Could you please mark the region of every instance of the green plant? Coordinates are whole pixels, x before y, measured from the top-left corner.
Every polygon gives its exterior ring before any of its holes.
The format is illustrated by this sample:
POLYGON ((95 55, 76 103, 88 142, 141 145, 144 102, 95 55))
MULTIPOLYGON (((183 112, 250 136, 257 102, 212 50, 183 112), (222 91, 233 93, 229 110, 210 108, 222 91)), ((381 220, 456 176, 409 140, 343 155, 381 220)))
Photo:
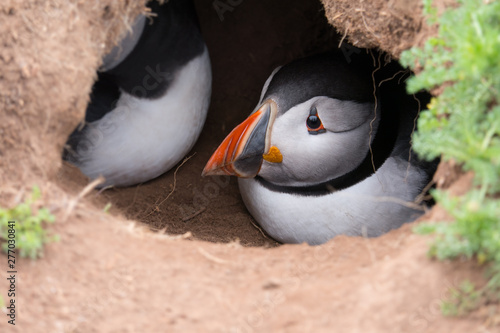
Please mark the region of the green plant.
POLYGON ((9 245, 8 240, 15 239, 15 251, 22 257, 29 257, 33 259, 42 256, 43 244, 57 239, 57 237, 50 237, 47 232, 43 227, 43 222, 52 223, 55 221, 55 217, 51 214, 47 208, 33 209, 35 202, 40 199, 41 195, 40 191, 38 187, 34 187, 31 196, 24 202, 10 209, 5 209, 0 207, 0 241, 2 244, 2 248, 6 253, 9 245), (14 230, 15 238, 9 238, 9 228, 14 230), (16 221, 12 228, 9 227, 9 221, 16 221))
POLYGON ((418 122, 419 129, 414 138, 414 149, 423 156, 430 159, 440 156, 444 160, 453 159, 462 164, 464 170, 472 170, 474 174, 474 188, 462 197, 452 197, 444 192, 434 190, 433 195, 438 203, 444 207, 454 219, 453 223, 442 223, 418 226, 417 231, 424 233, 435 233, 437 237, 430 250, 430 254, 440 259, 464 256, 475 258, 481 263, 490 262, 492 267, 488 289, 497 293, 500 279, 500 5, 500 1, 472 0, 457 0, 459 7, 448 9, 440 17, 431 5, 431 0, 424 0, 424 9, 431 24, 439 24, 438 36, 428 39, 423 48, 414 48, 404 52, 401 57, 401 64, 423 70, 408 81, 408 92, 413 93, 423 89, 430 90, 441 86, 440 95, 432 99, 427 112, 422 113, 418 122))
POLYGON ((481 293, 472 282, 466 280, 461 283, 459 287, 450 289, 449 294, 450 292, 449 299, 445 300, 441 305, 441 309, 443 314, 449 316, 453 316, 465 314, 474 309, 478 306, 481 300, 481 293))
POLYGON ((109 213, 110 208, 111 210, 112 204, 113 203, 108 202, 103 209, 104 214, 105 213, 109 213))

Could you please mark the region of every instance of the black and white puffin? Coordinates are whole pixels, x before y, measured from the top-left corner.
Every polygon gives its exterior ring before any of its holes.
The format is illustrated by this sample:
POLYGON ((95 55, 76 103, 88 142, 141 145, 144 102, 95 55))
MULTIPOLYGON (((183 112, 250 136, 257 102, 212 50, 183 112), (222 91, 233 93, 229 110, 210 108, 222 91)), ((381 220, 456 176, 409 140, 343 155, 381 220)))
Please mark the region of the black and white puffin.
POLYGON ((422 213, 414 202, 429 182, 435 169, 435 162, 425 162, 418 159, 411 150, 411 138, 419 108, 418 100, 406 94, 404 84, 398 84, 398 66, 390 63, 377 69, 371 56, 364 52, 345 56, 343 52, 335 51, 301 59, 276 69, 266 81, 258 105, 248 118, 230 133, 211 157, 203 171, 203 175, 235 175, 239 177, 239 188, 247 209, 270 236, 283 243, 298 243, 321 244, 340 234, 349 235, 378 236, 413 220, 422 213), (394 74, 397 79, 389 80, 394 74))
POLYGON ((193 2, 188 0, 169 0, 161 4, 155 0, 148 3, 152 15, 140 15, 133 25, 130 33, 104 58, 102 70, 98 72, 98 79, 92 89, 91 100, 87 108, 84 125, 74 131, 68 141, 63 157, 80 168, 91 180, 101 175, 107 180, 100 186, 127 186, 147 181, 169 170, 187 154, 197 140, 205 121, 211 94, 211 69, 208 51, 202 37, 193 2))

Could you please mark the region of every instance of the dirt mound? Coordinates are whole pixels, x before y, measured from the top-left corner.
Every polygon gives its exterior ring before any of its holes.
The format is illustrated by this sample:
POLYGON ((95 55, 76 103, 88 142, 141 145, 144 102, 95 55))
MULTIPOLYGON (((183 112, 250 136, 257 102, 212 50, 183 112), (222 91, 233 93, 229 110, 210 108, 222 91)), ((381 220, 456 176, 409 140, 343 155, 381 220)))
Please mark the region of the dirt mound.
MULTIPOLYGON (((382 1, 346 0, 322 0, 328 20, 349 43, 362 48, 379 48, 390 54, 394 58, 399 58, 401 52, 414 46, 422 46, 424 41, 431 35, 437 32, 437 27, 427 25, 422 13, 422 0, 414 0, 382 1)), ((441 0, 431 2, 440 14, 445 9, 456 4, 455 0, 441 0)))
MULTIPOLYGON (((28 2, 9 0, 0 4, 0 113, 0 205, 11 206, 19 203, 35 183, 41 187, 44 204, 57 216, 57 222, 49 229, 60 236, 61 241, 47 246, 44 258, 35 262, 22 259, 19 265, 18 321, 16 327, 8 326, 4 317, 0 322, 1 332, 163 332, 299 332, 340 330, 347 332, 481 332, 478 319, 447 319, 440 316, 439 301, 446 298, 448 286, 455 286, 464 276, 480 283, 482 271, 468 263, 434 263, 426 257, 427 239, 412 234, 409 225, 376 239, 339 237, 323 246, 280 246, 257 229, 242 202, 234 179, 199 177, 209 156, 232 127, 245 118, 255 105, 264 81, 274 68, 293 59, 338 45, 342 37, 361 46, 378 46, 394 55, 419 41, 425 34, 418 1, 374 1, 370 2, 324 1, 328 18, 339 29, 340 35, 329 25, 320 2, 303 0, 263 2, 235 1, 195 1, 213 65, 213 98, 206 125, 199 141, 184 164, 153 181, 132 188, 82 192, 88 181, 77 169, 61 162, 61 151, 67 136, 82 118, 100 58, 142 9, 145 2, 98 0, 79 2, 58 1, 28 2), (107 203, 112 203, 110 214, 102 212, 107 203)), ((441 185, 447 185, 458 172, 450 167, 439 174, 441 185)), ((455 191, 463 191, 469 184, 465 175, 455 186, 455 191)), ((437 220, 447 217, 436 208, 431 216, 437 220)), ((1 279, 0 292, 5 298, 6 280, 1 279)))

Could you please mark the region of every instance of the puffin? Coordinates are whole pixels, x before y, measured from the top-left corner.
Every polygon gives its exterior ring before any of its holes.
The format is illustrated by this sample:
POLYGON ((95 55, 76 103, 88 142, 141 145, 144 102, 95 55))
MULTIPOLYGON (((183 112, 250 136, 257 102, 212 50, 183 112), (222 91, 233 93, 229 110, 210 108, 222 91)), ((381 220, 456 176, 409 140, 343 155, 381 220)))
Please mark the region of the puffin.
POLYGON ((210 101, 212 77, 209 53, 201 33, 193 1, 187 0, 170 0, 165 2, 151 1, 147 4, 151 13, 139 15, 124 38, 105 56, 92 89, 84 120, 69 136, 62 158, 76 166, 92 180, 102 175, 106 180, 98 187, 119 186, 129 186, 145 182, 159 176, 173 167, 189 152, 197 140, 205 121, 210 101))
POLYGON ((237 176, 242 199, 249 212, 269 236, 282 243, 306 243, 316 245, 324 243, 338 235, 376 237, 415 219, 423 213, 426 203, 419 200, 430 182, 437 165, 436 161, 423 161, 413 152, 411 142, 420 107, 429 101, 429 94, 407 95, 402 77, 406 72, 395 62, 384 63, 376 61, 373 51, 357 49, 357 53, 346 54, 339 49, 299 59, 275 69, 265 83, 258 104, 248 118, 232 130, 212 155, 202 172, 203 176, 237 176))

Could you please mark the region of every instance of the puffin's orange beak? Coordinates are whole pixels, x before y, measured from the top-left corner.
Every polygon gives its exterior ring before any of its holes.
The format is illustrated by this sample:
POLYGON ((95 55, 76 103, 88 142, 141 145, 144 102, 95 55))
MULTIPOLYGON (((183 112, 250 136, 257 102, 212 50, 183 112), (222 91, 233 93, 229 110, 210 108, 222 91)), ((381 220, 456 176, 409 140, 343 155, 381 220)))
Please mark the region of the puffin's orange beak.
MULTIPOLYGON (((202 172, 202 176, 211 175, 234 175, 239 177, 248 178, 255 177, 260 170, 265 155, 268 155, 270 151, 270 131, 277 113, 277 107, 274 101, 268 99, 261 107, 235 128, 224 140, 211 157, 202 172)), ((273 147, 273 154, 276 154, 277 148, 273 147)))

